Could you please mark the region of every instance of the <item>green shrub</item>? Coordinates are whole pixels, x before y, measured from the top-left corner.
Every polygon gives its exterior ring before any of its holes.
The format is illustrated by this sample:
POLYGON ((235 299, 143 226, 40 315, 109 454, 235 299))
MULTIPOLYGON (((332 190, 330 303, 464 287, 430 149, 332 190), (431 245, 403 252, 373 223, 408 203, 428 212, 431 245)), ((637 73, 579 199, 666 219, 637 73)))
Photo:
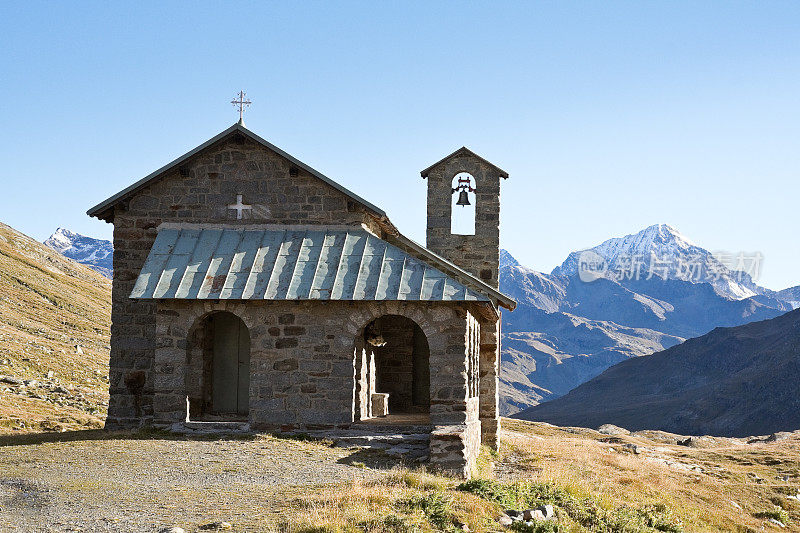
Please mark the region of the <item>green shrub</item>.
POLYGON ((788 515, 785 510, 780 508, 776 508, 776 509, 754 513, 753 515, 755 518, 766 519, 774 519, 779 521, 785 524, 788 522, 788 515))
MULTIPOLYGON (((471 493, 486 500, 497 503, 505 508, 521 510, 534 508, 544 504, 552 504, 559 514, 568 516, 570 520, 591 531, 630 533, 660 531, 670 533, 679 533, 683 531, 681 522, 673 517, 666 506, 660 504, 636 508, 623 507, 615 510, 606 510, 590 498, 580 498, 559 487, 549 483, 533 483, 520 481, 509 483, 502 483, 497 481, 473 479, 459 485, 458 490, 471 493)), ((550 525, 555 523, 545 522, 531 526, 514 524, 514 527, 525 528, 519 531, 547 532, 559 530, 550 525)))
POLYGON ((415 496, 401 502, 401 505, 410 510, 419 510, 423 512, 431 524, 440 529, 446 530, 452 527, 453 523, 453 516, 451 508, 451 498, 438 491, 433 491, 423 495, 415 496))

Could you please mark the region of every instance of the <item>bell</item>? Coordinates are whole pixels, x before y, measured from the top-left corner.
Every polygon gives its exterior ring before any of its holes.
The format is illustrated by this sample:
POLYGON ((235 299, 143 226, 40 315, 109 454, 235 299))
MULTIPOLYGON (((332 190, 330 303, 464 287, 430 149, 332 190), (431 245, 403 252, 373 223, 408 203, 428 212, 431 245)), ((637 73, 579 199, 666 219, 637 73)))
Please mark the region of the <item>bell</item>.
POLYGON ((465 190, 461 190, 459 194, 459 198, 456 204, 456 205, 465 206, 471 205, 469 201, 468 194, 469 193, 465 190))

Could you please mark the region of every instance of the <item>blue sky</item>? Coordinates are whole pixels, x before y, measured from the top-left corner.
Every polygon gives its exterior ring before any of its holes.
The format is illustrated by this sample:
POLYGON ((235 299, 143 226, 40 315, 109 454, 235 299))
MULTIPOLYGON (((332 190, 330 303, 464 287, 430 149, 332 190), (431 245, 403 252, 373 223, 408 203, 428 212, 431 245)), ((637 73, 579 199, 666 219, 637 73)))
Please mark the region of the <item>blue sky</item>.
POLYGON ((425 2, 287 3, 130 2, 0 3, 0 181, 0 220, 42 241, 59 225, 96 237, 110 238, 111 226, 86 217, 85 210, 231 125, 238 117, 229 102, 241 87, 254 102, 245 119, 250 129, 385 209, 404 234, 424 243, 425 185, 418 171, 464 144, 508 171, 512 177, 502 184, 502 244, 528 266, 548 272, 572 251, 663 221, 710 250, 760 252, 765 256, 761 284, 776 289, 800 284, 800 217, 800 4, 793 2, 425 2))

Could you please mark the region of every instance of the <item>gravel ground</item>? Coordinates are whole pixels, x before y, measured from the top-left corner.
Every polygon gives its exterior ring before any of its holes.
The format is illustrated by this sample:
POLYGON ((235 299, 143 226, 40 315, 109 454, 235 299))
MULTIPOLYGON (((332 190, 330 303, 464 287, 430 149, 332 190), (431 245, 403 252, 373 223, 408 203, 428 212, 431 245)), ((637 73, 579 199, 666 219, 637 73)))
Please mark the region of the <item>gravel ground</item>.
POLYGON ((281 520, 281 509, 289 506, 298 495, 317 488, 379 477, 387 464, 349 465, 355 461, 370 464, 359 452, 312 443, 265 436, 245 439, 196 440, 160 435, 145 439, 128 435, 110 435, 99 430, 36 436, 0 436, 0 531, 123 531, 142 532, 157 531, 169 526, 179 526, 188 531, 198 530, 199 526, 216 521, 230 521, 236 531, 268 531, 281 520))

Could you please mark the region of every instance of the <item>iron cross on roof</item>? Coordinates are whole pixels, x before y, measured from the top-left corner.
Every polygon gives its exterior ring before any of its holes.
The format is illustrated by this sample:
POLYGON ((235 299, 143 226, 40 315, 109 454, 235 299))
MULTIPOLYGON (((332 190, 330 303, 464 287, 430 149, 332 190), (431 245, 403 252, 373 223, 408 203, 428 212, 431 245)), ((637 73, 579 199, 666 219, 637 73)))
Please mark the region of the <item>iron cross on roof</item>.
POLYGON ((237 96, 238 97, 230 102, 239 109, 239 123, 243 125, 243 113, 246 108, 250 106, 252 102, 248 99, 246 99, 246 94, 244 91, 240 91, 237 96))

